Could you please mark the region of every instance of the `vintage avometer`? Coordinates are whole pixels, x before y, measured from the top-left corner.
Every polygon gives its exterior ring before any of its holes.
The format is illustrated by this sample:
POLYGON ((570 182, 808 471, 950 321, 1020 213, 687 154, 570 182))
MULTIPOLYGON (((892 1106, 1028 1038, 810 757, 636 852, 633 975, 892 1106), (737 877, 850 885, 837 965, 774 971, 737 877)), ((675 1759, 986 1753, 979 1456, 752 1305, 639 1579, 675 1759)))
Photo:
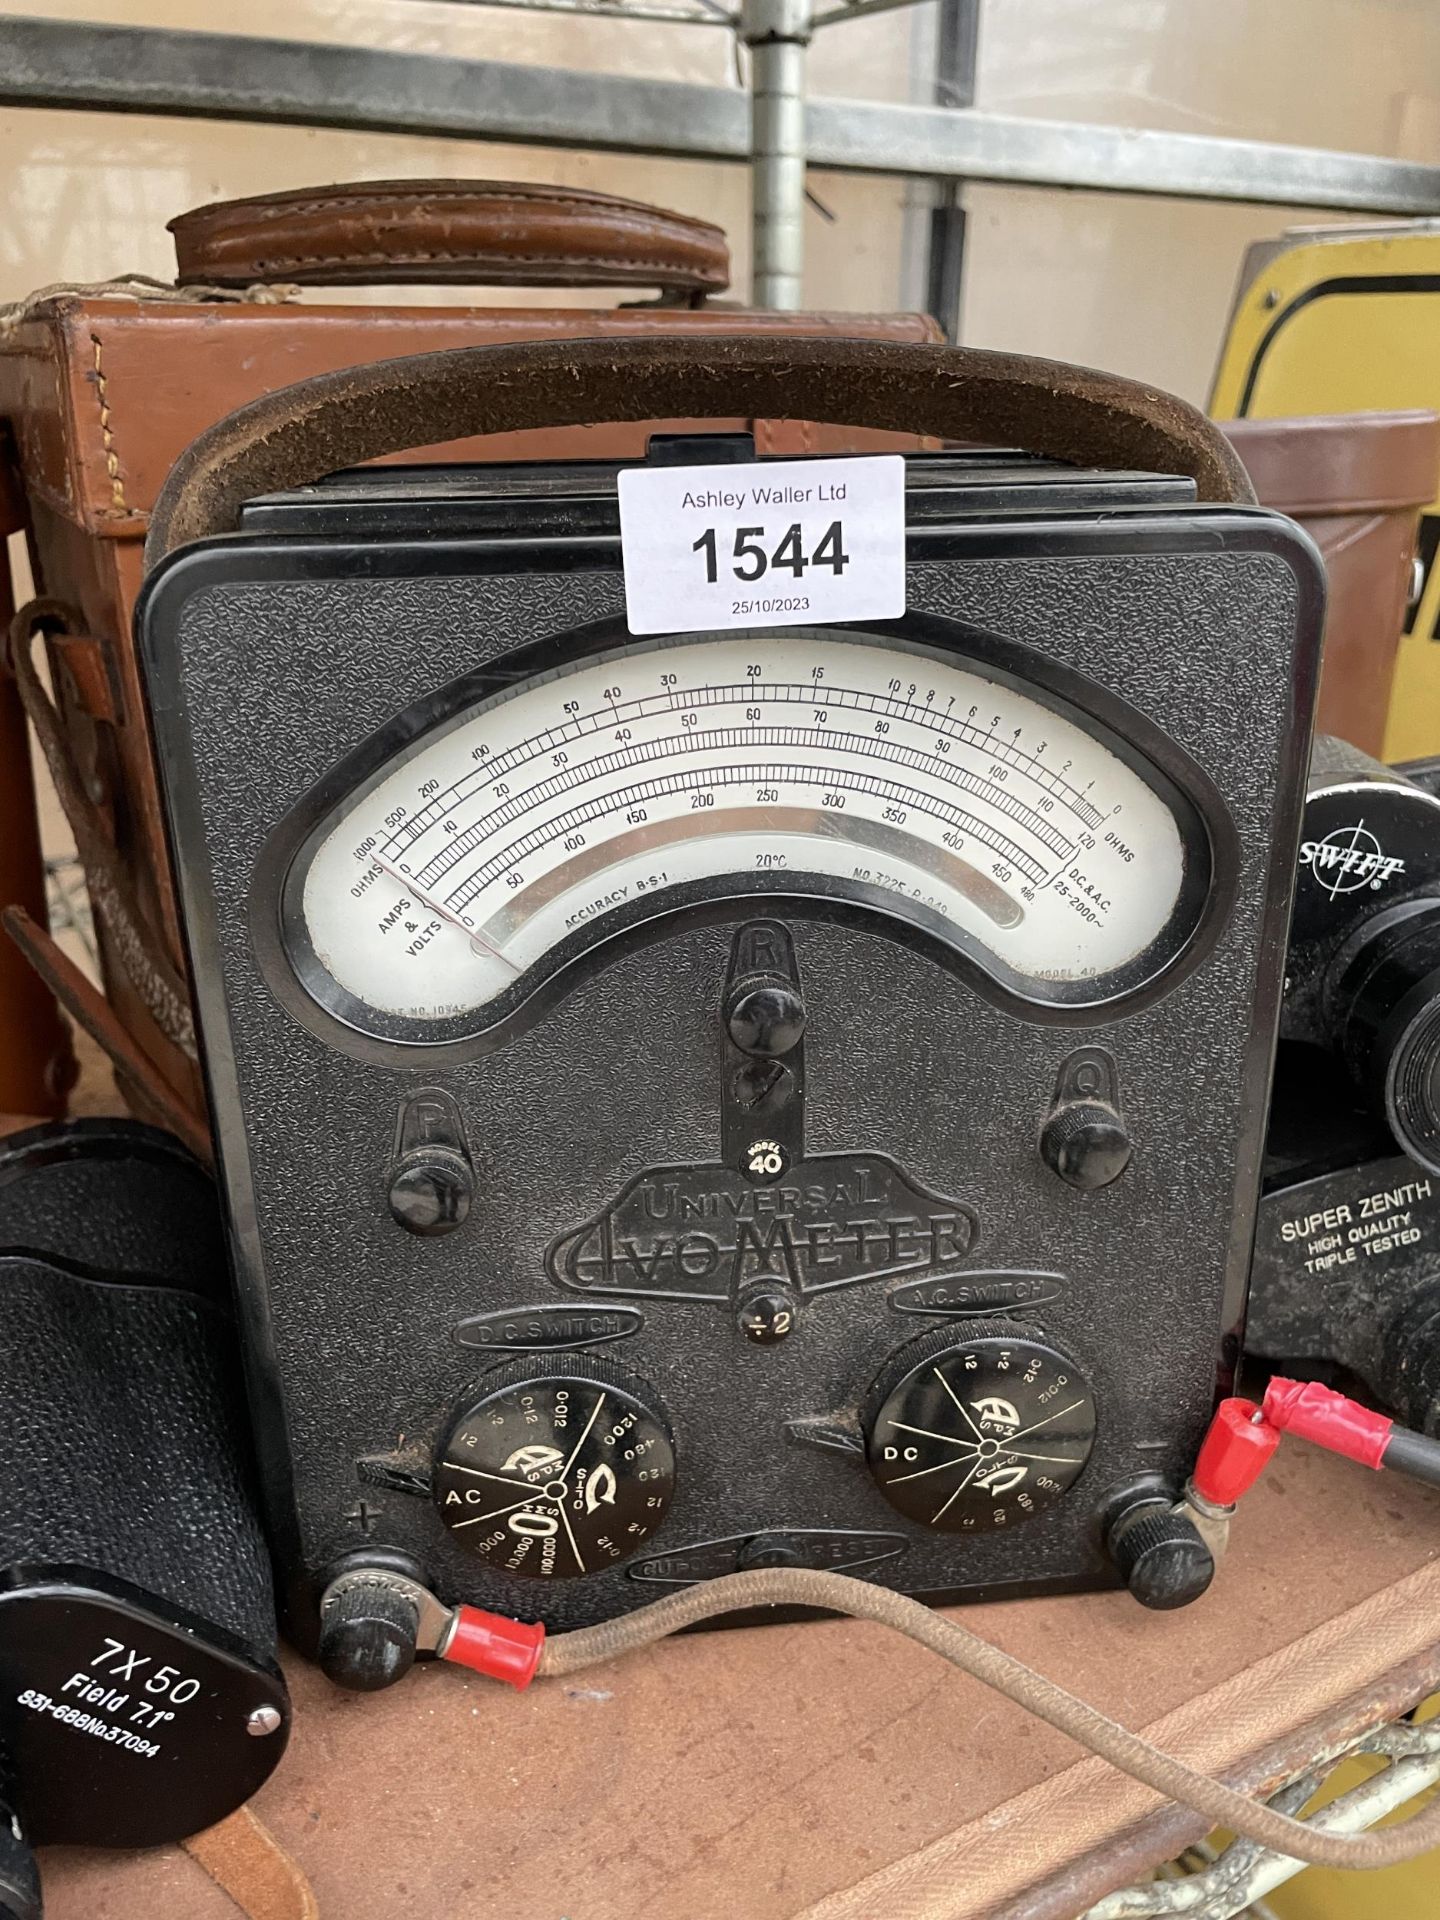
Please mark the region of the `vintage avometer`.
MULTIPOLYGON (((613 465, 375 470, 250 501, 235 533, 182 547, 151 578, 142 634, 232 1225, 271 1524, 290 1583, 290 1630, 348 1679, 372 1656, 318 1609, 337 1572, 409 1575, 443 1596, 565 1628, 632 1609, 673 1585, 774 1563, 841 1568, 930 1599, 1117 1585, 1163 1605, 1195 1596, 1213 1570, 1202 1542, 1169 1507, 1237 1361, 1318 645, 1322 584, 1315 550, 1288 521, 1251 507, 1197 504, 1190 479, 1067 468, 1013 454, 910 458, 906 613, 889 621, 636 637, 627 630, 613 465), (1137 1500, 1151 1503, 1145 1529, 1116 1529, 1137 1500)), ((650 455, 764 475, 742 441, 697 439, 650 455)))

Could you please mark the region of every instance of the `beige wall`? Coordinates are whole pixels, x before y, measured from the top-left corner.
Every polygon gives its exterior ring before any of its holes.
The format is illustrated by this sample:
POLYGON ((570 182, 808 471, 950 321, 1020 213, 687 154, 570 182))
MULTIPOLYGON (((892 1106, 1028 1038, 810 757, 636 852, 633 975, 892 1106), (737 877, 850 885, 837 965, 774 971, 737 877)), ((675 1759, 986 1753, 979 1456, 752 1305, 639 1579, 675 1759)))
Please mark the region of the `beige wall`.
MULTIPOLYGON (((671 205, 723 224, 731 238, 737 290, 749 292, 748 181, 743 167, 453 141, 350 134, 328 130, 14 110, 0 113, 0 301, 54 279, 92 279, 130 269, 170 277, 175 267, 164 223, 176 212, 218 198, 346 179, 472 175, 585 185, 671 205)), ((580 19, 427 0, 252 0, 223 8, 198 0, 85 0, 77 7, 20 0, 3 11, 124 23, 215 29, 454 56, 627 73, 720 86, 737 84, 734 39, 724 29, 580 19)), ((855 179, 817 181, 834 223, 810 210, 810 302, 849 309, 895 306, 899 283, 904 191, 899 183, 855 179)), ((903 100, 908 98, 911 24, 903 15, 848 24, 818 42, 812 61, 815 90, 903 100)), ((569 303, 572 297, 559 291, 516 295, 527 302, 569 303)))
MULTIPOLYGON (((1422 0, 986 0, 979 102, 995 110, 1440 158, 1440 15, 1422 0)), ((338 179, 468 172, 584 183, 672 204, 723 222, 732 236, 739 289, 748 284, 747 183, 740 167, 242 125, 13 111, 0 114, 0 300, 55 279, 91 279, 130 269, 165 275, 173 269, 164 224, 174 211, 222 196, 338 179)), ((1246 243, 1303 216, 1295 212, 974 186, 966 329, 971 340, 1103 364, 1203 397, 1238 262, 1246 243)), ((422 0, 249 0, 243 9, 190 0, 83 0, 71 7, 7 0, 7 11, 232 30, 734 84, 736 56, 724 31, 553 17, 422 0)), ((807 302, 847 309, 892 306, 918 297, 914 227, 903 215, 925 192, 888 181, 817 174, 812 185, 836 218, 808 215, 807 302)), ((828 29, 811 59, 816 92, 904 100, 924 56, 932 7, 828 29)))
MULTIPOLYGON (((1440 162, 1440 10, 1426 0, 989 0, 982 37, 978 103, 993 111, 1298 144, 1440 162)), ((1165 385, 1201 402, 1206 395, 1239 261, 1249 240, 1325 216, 1295 210, 979 187, 969 190, 972 238, 966 316, 971 341, 1099 364, 1165 385)))

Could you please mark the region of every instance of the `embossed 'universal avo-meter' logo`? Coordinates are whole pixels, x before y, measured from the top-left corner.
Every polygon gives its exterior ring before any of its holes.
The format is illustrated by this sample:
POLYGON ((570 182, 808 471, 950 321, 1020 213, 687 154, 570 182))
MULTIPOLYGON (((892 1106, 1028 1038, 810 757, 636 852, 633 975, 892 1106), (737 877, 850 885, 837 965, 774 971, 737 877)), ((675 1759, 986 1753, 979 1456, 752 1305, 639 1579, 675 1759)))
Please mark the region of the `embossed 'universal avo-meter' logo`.
POLYGON ((779 1184, 759 1187, 723 1164, 648 1169, 634 1178, 608 1208, 553 1242, 546 1255, 549 1274, 561 1285, 588 1293, 725 1302, 759 1277, 780 1278, 805 1295, 867 1282, 950 1272, 967 1256, 977 1233, 977 1216, 965 1203, 927 1192, 884 1155, 835 1153, 799 1160, 779 1184))

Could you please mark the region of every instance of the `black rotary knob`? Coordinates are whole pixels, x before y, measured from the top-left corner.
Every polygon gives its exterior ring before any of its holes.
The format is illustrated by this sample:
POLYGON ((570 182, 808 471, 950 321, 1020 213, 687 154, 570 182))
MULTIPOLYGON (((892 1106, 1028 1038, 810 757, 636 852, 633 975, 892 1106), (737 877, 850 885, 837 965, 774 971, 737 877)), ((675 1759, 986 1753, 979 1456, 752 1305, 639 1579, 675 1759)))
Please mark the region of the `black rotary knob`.
POLYGON ((378 1576, 373 1580, 347 1580, 323 1603, 317 1657, 322 1670, 333 1683, 352 1691, 379 1691, 403 1677, 414 1662, 419 1625, 418 1606, 405 1593, 378 1576))
POLYGON ((1060 1178, 1080 1190, 1094 1191, 1111 1183, 1123 1173, 1132 1156, 1133 1146, 1121 1114, 1106 1101, 1075 1101, 1057 1108, 1048 1118, 1041 1132, 1040 1151, 1047 1166, 1060 1178))
POLYGON ((663 1519, 674 1490, 675 1457, 669 1424, 652 1390, 622 1369, 589 1356, 571 1355, 509 1365, 488 1376, 454 1419, 437 1452, 431 1481, 440 1516, 459 1542, 496 1569, 524 1577, 560 1579, 591 1575, 625 1560, 650 1538, 663 1519))
POLYGON ((1059 1501, 1083 1470, 1095 1438, 1096 1410, 1089 1384, 1076 1364, 1035 1330, 1007 1321, 976 1320, 937 1330, 896 1353, 875 1382, 862 1413, 869 1469, 885 1499, 909 1520, 945 1531, 989 1532, 1030 1518, 1059 1501))
POLYGON ((475 1181, 472 1166, 463 1154, 432 1145, 406 1155, 392 1171, 389 1198, 391 1213, 397 1223, 418 1236, 431 1237, 445 1234, 465 1223, 474 1197, 475 1181))
POLYGON ((799 1044, 806 1022, 804 1003, 797 986, 789 980, 754 975, 737 982, 726 997, 725 1012, 728 1032, 734 1045, 746 1053, 773 1059, 789 1053, 799 1044))
POLYGON ((1212 1582, 1216 1568, 1210 1549, 1191 1520, 1162 1503, 1148 1503, 1121 1515, 1111 1529, 1106 1543, 1112 1559, 1133 1598, 1150 1610, 1171 1610, 1188 1604, 1202 1595, 1212 1582))

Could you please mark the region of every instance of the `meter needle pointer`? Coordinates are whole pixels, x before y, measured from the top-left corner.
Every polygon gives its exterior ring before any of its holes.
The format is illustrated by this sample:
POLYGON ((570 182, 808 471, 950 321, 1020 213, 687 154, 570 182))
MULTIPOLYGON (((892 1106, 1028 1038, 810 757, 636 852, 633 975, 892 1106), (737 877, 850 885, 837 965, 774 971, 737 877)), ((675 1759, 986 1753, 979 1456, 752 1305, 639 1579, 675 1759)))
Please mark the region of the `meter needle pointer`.
POLYGON ((435 914, 461 931, 473 945, 496 959, 518 976, 523 970, 487 937, 466 924, 461 918, 415 884, 414 879, 376 854, 374 863, 410 892, 435 914))

